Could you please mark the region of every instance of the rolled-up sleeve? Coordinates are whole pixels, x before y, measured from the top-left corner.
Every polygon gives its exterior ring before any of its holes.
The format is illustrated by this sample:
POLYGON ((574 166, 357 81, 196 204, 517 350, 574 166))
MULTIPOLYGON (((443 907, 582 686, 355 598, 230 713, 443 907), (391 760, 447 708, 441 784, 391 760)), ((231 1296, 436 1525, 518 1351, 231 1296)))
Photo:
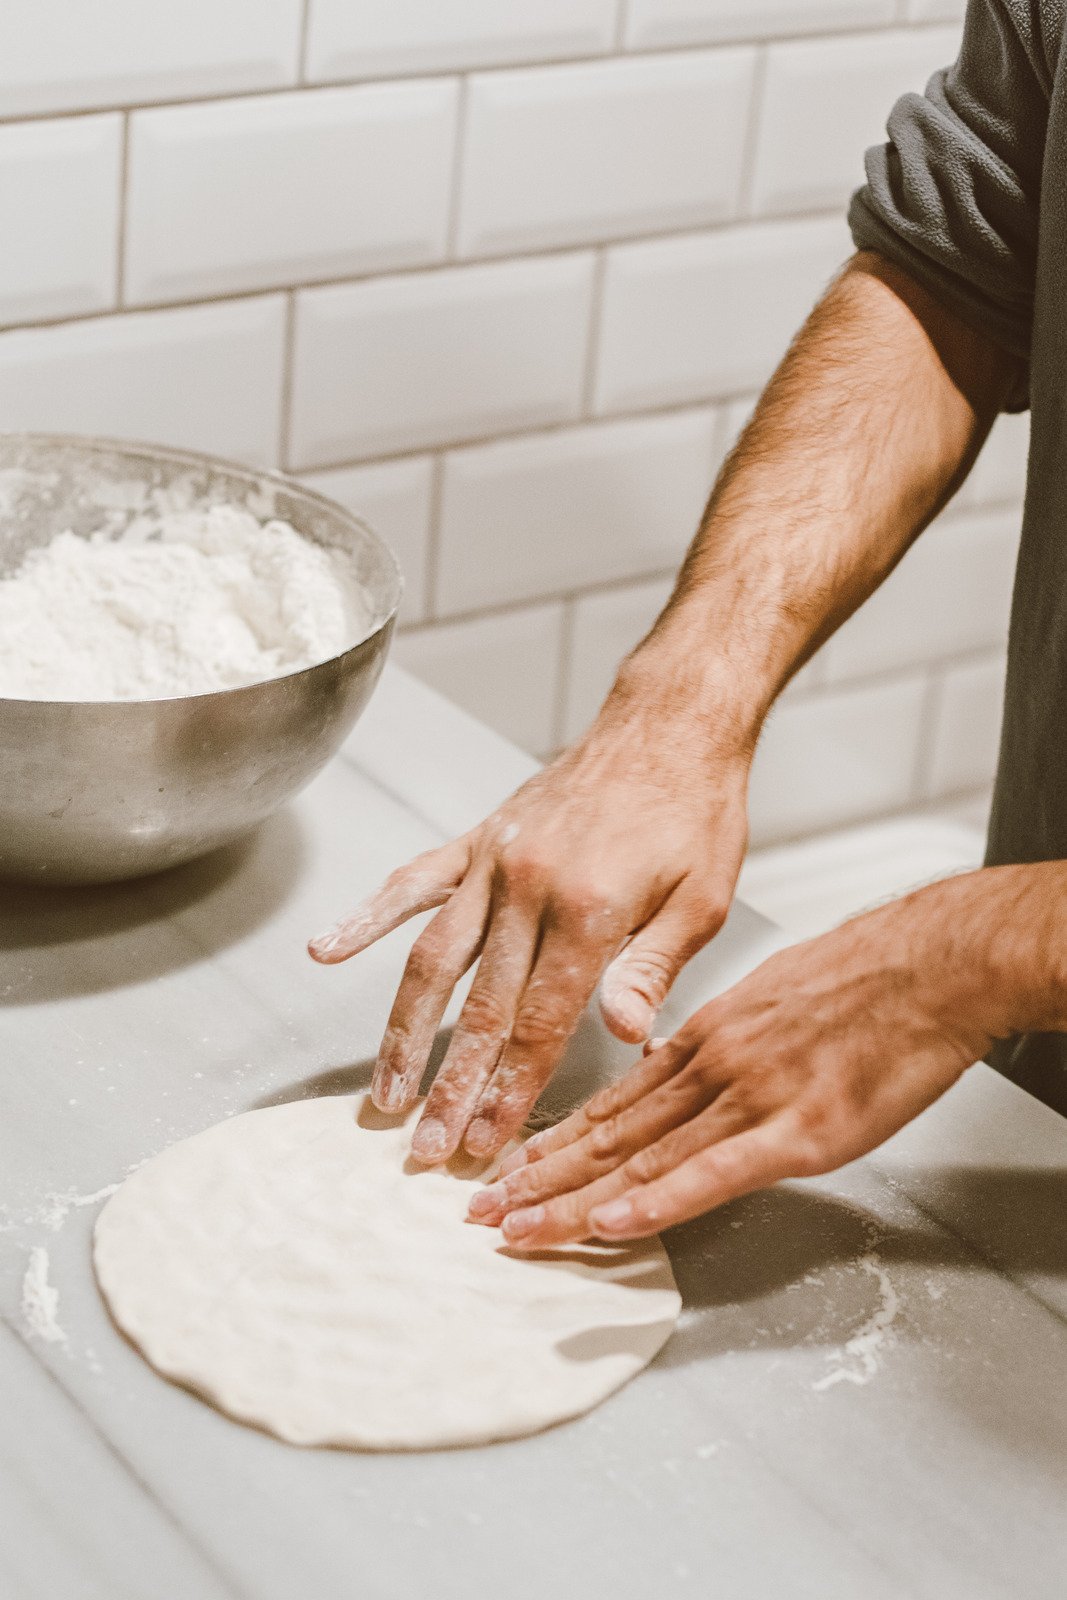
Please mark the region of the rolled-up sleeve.
MULTIPOLYGON (((959 316, 1029 364, 1042 180, 1051 80, 1047 55, 1049 14, 1037 0, 970 0, 957 63, 933 75, 924 94, 906 94, 894 105, 887 124, 888 142, 868 150, 865 162, 867 182, 853 197, 848 218, 857 248, 875 250, 896 262, 959 316)), ((1013 410, 1027 405, 1026 376, 1008 402, 1013 410)))

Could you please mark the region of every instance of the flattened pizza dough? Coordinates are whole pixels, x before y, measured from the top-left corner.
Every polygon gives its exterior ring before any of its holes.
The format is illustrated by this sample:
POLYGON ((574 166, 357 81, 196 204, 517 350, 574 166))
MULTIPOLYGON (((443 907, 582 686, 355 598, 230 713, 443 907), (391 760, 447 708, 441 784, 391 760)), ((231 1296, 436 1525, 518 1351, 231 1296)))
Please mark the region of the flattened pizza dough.
POLYGON ((499 1231, 463 1222, 483 1169, 469 1163, 427 1171, 406 1160, 418 1107, 402 1123, 378 1116, 364 1095, 307 1100, 239 1115, 168 1149, 134 1173, 105 1206, 96 1225, 93 1256, 97 1278, 114 1320, 158 1372, 198 1393, 230 1416, 297 1444, 384 1450, 482 1444, 530 1433, 585 1412, 611 1394, 650 1361, 671 1333, 681 1305, 667 1256, 657 1239, 624 1246, 582 1245, 528 1259, 506 1251, 499 1231))

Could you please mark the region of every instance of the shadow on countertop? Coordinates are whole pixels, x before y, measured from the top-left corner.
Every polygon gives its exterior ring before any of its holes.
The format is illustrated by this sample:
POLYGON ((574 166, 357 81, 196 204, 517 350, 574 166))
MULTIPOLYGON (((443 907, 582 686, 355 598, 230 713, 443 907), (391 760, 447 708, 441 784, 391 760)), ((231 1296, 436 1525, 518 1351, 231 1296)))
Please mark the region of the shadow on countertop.
POLYGON ((47 888, 0 881, 0 1006, 26 1006, 138 984, 213 956, 266 922, 286 901, 299 878, 306 856, 306 842, 293 811, 278 812, 245 837, 200 859, 152 876, 108 885, 68 888, 47 888))

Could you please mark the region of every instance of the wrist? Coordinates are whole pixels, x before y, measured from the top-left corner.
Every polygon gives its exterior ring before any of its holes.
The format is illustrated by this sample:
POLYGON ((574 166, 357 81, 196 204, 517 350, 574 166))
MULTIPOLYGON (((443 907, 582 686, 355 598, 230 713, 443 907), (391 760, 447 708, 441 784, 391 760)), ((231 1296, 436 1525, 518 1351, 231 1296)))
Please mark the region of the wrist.
POLYGON ((749 764, 764 721, 774 697, 774 689, 754 664, 745 672, 709 640, 706 626, 698 632, 665 619, 621 664, 601 714, 608 722, 635 719, 650 727, 658 725, 669 740, 682 730, 720 760, 730 756, 749 764))
POLYGON ((1067 917, 1061 907, 1067 904, 1067 863, 1053 862, 981 869, 918 891, 934 913, 925 923, 932 937, 921 960, 940 975, 941 986, 955 1014, 972 1021, 991 1040, 1026 1032, 1067 1031, 1067 917))

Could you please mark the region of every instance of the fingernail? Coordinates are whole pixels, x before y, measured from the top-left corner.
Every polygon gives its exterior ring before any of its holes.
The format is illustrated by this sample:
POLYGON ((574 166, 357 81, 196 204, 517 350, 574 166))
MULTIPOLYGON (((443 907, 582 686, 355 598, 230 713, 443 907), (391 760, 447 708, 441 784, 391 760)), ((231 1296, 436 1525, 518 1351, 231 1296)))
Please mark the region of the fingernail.
POLYGON ((482 1220, 503 1210, 507 1197, 507 1186, 502 1183, 494 1183, 476 1192, 469 1203, 468 1216, 474 1219, 482 1220))
POLYGON ((664 1035, 647 1039, 644 1049, 646 1054, 650 1054, 664 1047, 669 1040, 664 1035))
POLYGON ((589 1223, 597 1234, 620 1231, 630 1225, 633 1219, 633 1207, 629 1200, 622 1198, 594 1208, 589 1215, 589 1223))
POLYGON ((643 1039, 648 1035, 655 1020, 655 1010, 643 996, 633 989, 624 989, 610 995, 605 1001, 605 1009, 609 1011, 616 1022, 633 1034, 636 1039, 643 1039))
POLYGON ((396 1113, 402 1108, 403 1098, 403 1080, 391 1072, 386 1073, 375 1079, 372 1089, 372 1099, 378 1110, 388 1114, 396 1113))
POLYGON ((495 1130, 491 1122, 484 1118, 479 1117, 472 1123, 467 1131, 464 1142, 466 1150, 473 1156, 478 1157, 489 1154, 495 1140, 495 1130))
POLYGON ((419 1123, 413 1135, 411 1150, 413 1155, 421 1161, 434 1162, 443 1157, 447 1144, 447 1134, 443 1123, 435 1118, 428 1118, 419 1123))
POLYGON ((541 1204, 511 1213, 504 1220, 502 1227, 506 1238, 515 1239, 527 1236, 541 1226, 545 1219, 545 1208, 541 1204))

